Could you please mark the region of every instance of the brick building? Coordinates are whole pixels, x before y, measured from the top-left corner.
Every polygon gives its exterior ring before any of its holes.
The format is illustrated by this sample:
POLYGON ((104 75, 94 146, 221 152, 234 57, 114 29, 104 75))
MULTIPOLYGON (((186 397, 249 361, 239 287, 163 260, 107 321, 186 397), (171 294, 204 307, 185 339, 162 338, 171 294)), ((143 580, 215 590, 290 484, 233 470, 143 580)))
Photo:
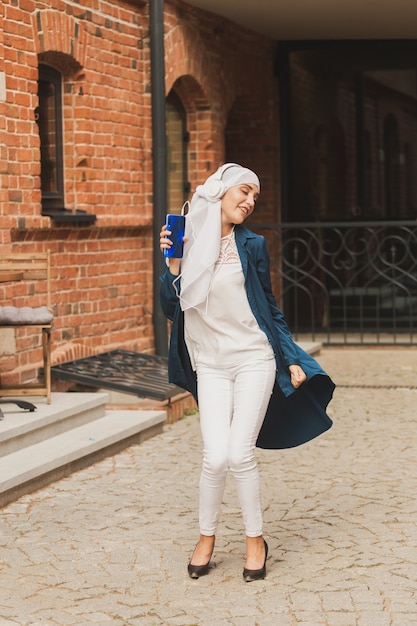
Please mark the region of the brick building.
MULTIPOLYGON (((154 352, 153 309, 153 239, 151 82, 149 3, 126 1, 5 0, 0 6, 0 54, 1 208, 0 239, 2 251, 51 251, 54 320, 52 364, 117 348, 149 353, 154 352)), ((186 158, 171 151, 168 177, 170 210, 179 210, 185 194, 223 162, 225 154, 262 172, 265 191, 261 208, 265 218, 277 219, 277 86, 273 71, 275 42, 228 21, 176 1, 165 4, 165 55, 169 146, 176 146, 177 125, 182 125, 181 136, 187 139, 186 158)), ((25 331, 0 330, 0 366, 3 385, 36 378, 41 361, 41 349, 25 331)), ((21 299, 13 284, 1 284, 0 297, 1 302, 37 305, 36 297, 21 299)))
MULTIPOLYGON (((51 250, 54 320, 52 364, 118 348, 147 353, 155 352, 154 311, 154 232, 152 110, 151 26, 149 1, 140 0, 3 0, 0 9, 0 175, 0 244, 4 252, 51 250)), ((279 223, 283 205, 286 219, 343 218, 363 210, 358 203, 358 168, 353 153, 358 119, 351 73, 323 73, 323 58, 295 52, 278 44, 279 36, 230 16, 207 12, 210 3, 169 0, 164 5, 165 84, 167 139, 167 209, 177 212, 195 187, 224 160, 236 161, 254 169, 261 175, 262 193, 255 219, 261 223, 279 223), (290 94, 287 71, 291 71, 291 120, 285 119, 282 93, 290 94)), ((388 192, 383 196, 381 177, 371 176, 377 166, 369 155, 379 154, 381 138, 399 154, 397 140, 401 136, 401 152, 408 163, 408 174, 394 174, 389 192, 396 203, 401 196, 401 216, 413 215, 416 199, 413 174, 417 152, 415 67, 400 68, 408 72, 399 86, 397 77, 367 75, 365 126, 375 127, 372 109, 386 107, 386 133, 369 132, 367 139, 369 178, 360 180, 360 193, 376 215, 385 215, 388 192)), ((0 371, 3 384, 35 379, 41 363, 41 349, 25 331, 0 330, 0 371)), ((14 284, 0 284, 0 302, 27 304, 29 294, 19 295, 14 284)), ((399 60, 408 52, 398 52, 399 60)), ((29 302, 36 305, 36 295, 29 302)))

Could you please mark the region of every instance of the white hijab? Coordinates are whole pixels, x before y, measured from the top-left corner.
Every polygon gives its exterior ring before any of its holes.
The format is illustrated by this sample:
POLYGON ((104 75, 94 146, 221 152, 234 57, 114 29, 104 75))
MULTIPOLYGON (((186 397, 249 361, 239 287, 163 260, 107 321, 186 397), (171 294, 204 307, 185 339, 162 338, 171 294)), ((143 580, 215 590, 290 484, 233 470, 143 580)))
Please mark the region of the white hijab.
POLYGON ((233 163, 229 163, 222 166, 202 184, 198 186, 192 198, 186 219, 185 236, 188 240, 184 247, 184 254, 181 265, 181 273, 179 277, 181 281, 180 303, 183 311, 190 308, 195 307, 206 300, 209 290, 215 264, 219 256, 221 235, 221 199, 228 189, 234 186, 247 183, 257 185, 260 192, 260 183, 256 174, 251 170, 233 163))

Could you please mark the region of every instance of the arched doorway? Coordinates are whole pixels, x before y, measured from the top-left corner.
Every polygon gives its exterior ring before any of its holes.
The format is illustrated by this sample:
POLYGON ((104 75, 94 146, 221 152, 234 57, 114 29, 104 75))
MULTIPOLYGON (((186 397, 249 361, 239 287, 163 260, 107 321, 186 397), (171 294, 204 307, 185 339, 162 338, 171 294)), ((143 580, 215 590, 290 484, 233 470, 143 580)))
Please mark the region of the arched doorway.
POLYGON ((171 90, 167 98, 166 105, 167 143, 167 208, 169 213, 178 213, 184 203, 188 198, 189 190, 187 166, 187 148, 189 135, 187 129, 187 119, 186 112, 182 103, 175 91, 171 90))

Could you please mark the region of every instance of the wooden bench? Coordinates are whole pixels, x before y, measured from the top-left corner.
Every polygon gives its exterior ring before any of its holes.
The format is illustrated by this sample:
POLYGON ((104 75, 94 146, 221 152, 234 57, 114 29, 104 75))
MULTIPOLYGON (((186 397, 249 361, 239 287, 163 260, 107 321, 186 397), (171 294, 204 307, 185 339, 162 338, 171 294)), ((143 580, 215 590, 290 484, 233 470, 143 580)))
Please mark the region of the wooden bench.
POLYGON ((0 302, 0 329, 11 328, 29 328, 40 333, 43 353, 43 383, 23 384, 12 386, 0 384, 0 397, 12 398, 14 396, 46 396, 48 405, 51 400, 51 334, 53 323, 51 307, 50 260, 50 252, 42 253, 19 253, 10 255, 0 254, 0 283, 18 283, 18 289, 13 285, 7 286, 13 293, 13 302, 0 302), (33 308, 30 304, 36 304, 33 308), (25 303, 20 306, 20 302, 25 303), (16 302, 17 306, 13 306, 16 302))

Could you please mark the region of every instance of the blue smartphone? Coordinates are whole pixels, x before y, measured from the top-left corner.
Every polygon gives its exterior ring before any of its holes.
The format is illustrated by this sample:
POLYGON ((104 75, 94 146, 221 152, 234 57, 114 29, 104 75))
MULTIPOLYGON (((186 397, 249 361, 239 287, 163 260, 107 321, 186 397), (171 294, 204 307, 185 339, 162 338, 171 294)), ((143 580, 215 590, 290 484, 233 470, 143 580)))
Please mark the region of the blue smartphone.
POLYGON ((164 249, 164 256, 170 258, 182 258, 183 253, 185 222, 185 216, 177 214, 166 214, 166 226, 167 230, 171 231, 169 238, 173 243, 170 249, 164 249))

